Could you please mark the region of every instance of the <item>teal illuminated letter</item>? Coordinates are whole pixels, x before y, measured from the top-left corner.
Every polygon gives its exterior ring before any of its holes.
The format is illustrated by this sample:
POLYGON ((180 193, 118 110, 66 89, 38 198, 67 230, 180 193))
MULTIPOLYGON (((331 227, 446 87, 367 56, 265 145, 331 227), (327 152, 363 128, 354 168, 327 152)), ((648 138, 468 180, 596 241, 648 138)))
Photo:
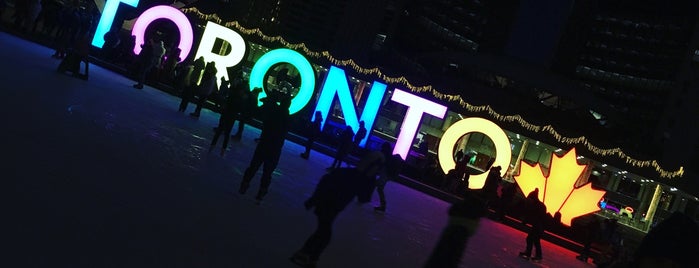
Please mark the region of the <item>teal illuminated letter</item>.
POLYGON ((104 7, 100 20, 98 24, 92 41, 92 45, 102 49, 104 42, 105 44, 104 35, 111 29, 118 7, 120 3, 124 3, 133 7, 137 7, 139 0, 107 0, 104 7))
MULTIPOLYGON (((320 111, 325 119, 328 117, 335 95, 337 95, 339 100, 341 109, 346 125, 351 126, 356 133, 359 126, 359 121, 353 100, 349 88, 349 83, 345 74, 344 70, 332 65, 329 70, 316 107, 316 111, 320 111)), ((361 115, 361 120, 365 122, 366 132, 370 134, 387 86, 374 80, 365 105, 361 115)), ((367 140, 370 135, 366 135, 359 145, 364 146, 367 140)), ((322 124, 323 128, 327 120, 324 120, 322 124)))
POLYGON ((258 96, 258 105, 261 105, 260 99, 266 96, 264 88, 265 83, 264 78, 269 69, 275 65, 281 63, 288 63, 294 66, 299 72, 301 80, 301 85, 296 96, 293 96, 289 110, 290 114, 293 114, 304 108, 308 103, 313 95, 315 83, 315 76, 314 71, 310 63, 307 59, 297 52, 289 49, 276 49, 266 53, 256 62, 251 71, 249 82, 250 91, 257 87, 264 89, 258 96))

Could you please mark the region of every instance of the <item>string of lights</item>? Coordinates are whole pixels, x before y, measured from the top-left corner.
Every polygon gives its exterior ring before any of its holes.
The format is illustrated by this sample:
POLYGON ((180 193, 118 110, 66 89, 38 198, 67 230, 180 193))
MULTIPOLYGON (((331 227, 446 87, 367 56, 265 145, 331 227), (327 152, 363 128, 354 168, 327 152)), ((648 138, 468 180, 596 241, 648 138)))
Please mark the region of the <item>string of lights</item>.
POLYGON ((515 122, 527 130, 534 132, 544 132, 548 133, 561 143, 571 145, 581 145, 586 147, 588 151, 601 156, 616 156, 635 167, 653 167, 661 178, 673 178, 682 177, 685 169, 681 167, 675 171, 669 171, 662 168, 656 160, 640 160, 630 157, 619 148, 605 149, 594 146, 585 136, 575 137, 565 137, 558 133, 552 125, 541 126, 529 123, 520 115, 503 115, 497 112, 488 105, 477 106, 468 103, 459 95, 444 94, 430 85, 417 86, 412 84, 406 77, 392 77, 385 74, 378 68, 364 68, 351 59, 338 59, 334 57, 327 51, 320 52, 311 50, 303 43, 290 43, 280 36, 267 36, 259 28, 251 29, 245 28, 236 21, 229 21, 225 22, 215 14, 204 14, 195 7, 183 9, 184 13, 193 14, 201 19, 215 22, 226 27, 234 29, 240 33, 245 35, 258 37, 267 42, 276 42, 290 49, 301 51, 306 55, 318 59, 324 59, 337 66, 348 67, 360 74, 377 76, 380 80, 393 84, 399 84, 404 86, 412 92, 417 93, 427 93, 438 99, 459 105, 470 112, 484 112, 497 121, 510 123, 515 122))

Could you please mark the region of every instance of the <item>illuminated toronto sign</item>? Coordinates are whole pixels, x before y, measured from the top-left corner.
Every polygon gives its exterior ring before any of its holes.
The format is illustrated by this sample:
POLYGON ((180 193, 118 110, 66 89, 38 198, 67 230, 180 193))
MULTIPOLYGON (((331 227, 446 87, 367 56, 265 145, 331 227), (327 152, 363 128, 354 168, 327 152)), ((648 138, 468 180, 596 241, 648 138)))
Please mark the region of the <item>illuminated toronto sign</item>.
MULTIPOLYGON (((363 121, 370 134, 387 91, 387 84, 377 81, 373 82, 360 116, 358 116, 355 102, 352 97, 348 78, 344 70, 335 66, 330 66, 319 95, 315 109, 327 119, 336 96, 345 122, 357 132, 359 121, 363 121)), ((264 54, 254 64, 250 74, 249 86, 251 90, 258 87, 265 89, 265 75, 275 66, 282 63, 290 64, 299 71, 301 82, 298 93, 293 97, 289 113, 294 114, 303 109, 310 101, 314 93, 316 75, 310 62, 298 52, 287 49, 275 49, 264 54)), ((497 155, 495 164, 508 168, 511 157, 509 141, 503 131, 492 122, 481 118, 467 118, 452 125, 445 133, 439 148, 439 159, 445 173, 455 165, 452 156, 453 146, 460 137, 470 132, 482 132, 496 142, 497 155)), ((196 54, 195 58, 203 57, 207 61, 215 61, 219 70, 235 66, 241 62, 245 54, 246 47, 244 39, 237 32, 208 20, 196 54), (231 44, 231 52, 227 55, 221 55, 212 51, 215 39, 221 39, 231 44)), ((442 119, 446 115, 447 107, 395 87, 391 96, 391 101, 407 106, 407 111, 401 125, 393 152, 406 159, 410 151, 421 121, 424 116, 432 116, 442 119)), ((173 22, 179 30, 180 38, 181 60, 187 57, 194 43, 191 23, 180 10, 167 6, 155 6, 147 10, 137 18, 131 33, 136 36, 135 53, 140 53, 141 46, 145 41, 146 28, 156 19, 166 19, 173 22)), ((96 31, 92 44, 100 48, 104 43, 103 36, 111 28, 119 3, 124 3, 133 7, 138 6, 138 0, 108 0, 96 31)), ((476 189, 482 187, 487 174, 472 176, 470 187, 476 189)), ((220 70, 216 76, 228 78, 226 72, 220 70)), ((369 138, 368 134, 359 145, 364 146, 369 138)), ((260 99, 266 96, 265 90, 258 95, 260 99)))
POLYGON ((579 187, 575 187, 576 182, 586 167, 577 163, 577 156, 574 148, 567 153, 560 157, 552 153, 552 158, 549 168, 548 176, 544 176, 543 171, 538 163, 532 166, 522 161, 520 173, 514 177, 523 193, 526 195, 536 189, 543 193, 542 202, 546 205, 548 214, 555 215, 557 212, 561 214, 561 223, 570 226, 573 218, 601 210, 598 206, 599 202, 607 191, 592 189, 592 184, 589 182, 579 187))
MULTIPOLYGON (((598 210, 597 204, 604 192, 591 189, 589 184, 579 188, 572 187, 584 167, 576 164, 574 149, 562 159, 555 158, 549 176, 545 177, 536 168, 523 164, 521 173, 515 178, 524 192, 528 193, 535 188, 543 189, 545 202, 550 213, 560 212, 563 216, 562 220, 568 224, 571 218, 598 210)), ((324 118, 328 118, 336 97, 346 125, 352 126, 356 133, 360 121, 364 121, 369 134, 374 125, 381 105, 388 94, 387 85, 379 81, 373 81, 367 98, 359 116, 357 110, 357 105, 353 99, 347 75, 344 70, 336 66, 330 66, 322 84, 314 111, 320 111, 324 118)), ((317 82, 315 72, 310 62, 298 52, 288 49, 274 49, 263 54, 254 64, 251 70, 249 82, 250 90, 261 87, 260 99, 266 96, 266 74, 279 64, 290 64, 298 70, 301 82, 298 91, 291 100, 290 113, 294 114, 305 108, 313 97, 317 82)), ((468 133, 479 132, 490 138, 495 145, 496 154, 493 166, 501 166, 506 173, 509 168, 511 159, 511 144, 504 130, 491 121, 481 118, 466 118, 452 124, 444 133, 439 144, 437 153, 441 167, 445 174, 456 166, 453 156, 454 148, 459 139, 468 133)), ((246 48, 245 40, 239 33, 208 20, 194 58, 203 57, 207 62, 214 61, 218 69, 217 78, 224 77, 229 80, 226 68, 240 64, 245 54, 246 48), (218 38, 230 43, 230 51, 225 55, 213 51, 214 43, 218 38)), ((393 150, 405 160, 408 156, 421 122, 425 115, 443 119, 447 112, 448 107, 394 87, 389 100, 407 107, 393 150)), ((133 52, 140 53, 140 45, 144 43, 146 29, 154 20, 163 19, 171 21, 177 26, 180 36, 180 58, 185 59, 190 53, 194 43, 191 23, 180 10, 167 6, 155 6, 145 11, 135 22, 132 33, 137 39, 133 52)), ((133 7, 138 6, 138 0, 107 0, 92 43, 96 47, 102 47, 104 43, 103 37, 111 28, 119 4, 123 3, 133 7)), ((470 176, 469 188, 478 189, 483 187, 487 173, 470 176)), ((364 147, 369 135, 359 144, 364 147)), ((325 127, 326 119, 321 127, 325 127)))

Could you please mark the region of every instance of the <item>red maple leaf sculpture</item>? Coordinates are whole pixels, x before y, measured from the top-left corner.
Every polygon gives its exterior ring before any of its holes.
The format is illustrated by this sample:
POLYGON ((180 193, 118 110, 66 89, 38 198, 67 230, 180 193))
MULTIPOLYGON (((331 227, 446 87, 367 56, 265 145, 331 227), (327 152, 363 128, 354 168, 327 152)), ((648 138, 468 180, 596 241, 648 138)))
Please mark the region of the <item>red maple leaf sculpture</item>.
POLYGON ((543 172, 538 163, 532 166, 522 161, 519 175, 515 175, 515 179, 525 196, 536 188, 543 194, 542 202, 547 206, 547 212, 553 215, 559 211, 561 215, 561 222, 569 227, 572 219, 576 217, 600 210, 598 204, 606 192, 603 190, 594 190, 589 182, 580 187, 575 187, 577 179, 584 170, 587 165, 578 165, 575 147, 567 153, 560 157, 552 153, 552 160, 548 176, 544 176, 543 172))

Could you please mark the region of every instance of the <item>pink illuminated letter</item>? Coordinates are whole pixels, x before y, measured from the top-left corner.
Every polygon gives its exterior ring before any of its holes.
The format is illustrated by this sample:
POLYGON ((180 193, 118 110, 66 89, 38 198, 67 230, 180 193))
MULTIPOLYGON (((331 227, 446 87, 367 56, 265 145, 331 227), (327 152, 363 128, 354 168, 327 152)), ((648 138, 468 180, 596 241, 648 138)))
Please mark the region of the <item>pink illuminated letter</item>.
POLYGON ((407 112, 401 126, 401 130, 398 136, 393 152, 393 154, 398 154, 405 160, 410 149, 419 126, 423 114, 426 113, 441 119, 446 113, 447 107, 395 88, 391 100, 402 104, 408 106, 407 112))
POLYGON ((178 47, 181 51, 180 56, 180 61, 185 59, 191 51, 193 43, 193 30, 189 20, 187 18, 184 13, 177 9, 170 6, 161 5, 159 6, 155 6, 145 11, 139 16, 134 25, 131 33, 136 37, 135 42, 134 53, 139 55, 142 49, 140 45, 145 43, 145 32, 147 27, 154 21, 158 19, 167 19, 175 23, 179 31, 180 37, 180 41, 178 47))

